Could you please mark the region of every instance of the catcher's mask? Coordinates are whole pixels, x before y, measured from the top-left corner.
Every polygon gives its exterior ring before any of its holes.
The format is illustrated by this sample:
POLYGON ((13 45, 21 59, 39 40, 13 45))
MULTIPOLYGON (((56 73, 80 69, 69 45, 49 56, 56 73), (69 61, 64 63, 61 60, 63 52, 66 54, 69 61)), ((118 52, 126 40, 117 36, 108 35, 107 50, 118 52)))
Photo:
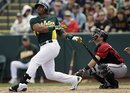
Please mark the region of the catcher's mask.
POLYGON ((45 12, 48 13, 49 11, 49 5, 45 3, 40 1, 41 2, 39 2, 35 5, 35 9, 37 9, 39 5, 41 5, 45 8, 45 12))
POLYGON ((92 39, 89 41, 90 43, 98 39, 97 38, 100 36, 100 37, 103 37, 103 41, 106 42, 107 38, 108 38, 108 34, 104 31, 98 28, 95 29, 92 35, 92 39), (97 35, 97 34, 99 34, 97 35), (99 35, 99 36, 98 36, 99 35))

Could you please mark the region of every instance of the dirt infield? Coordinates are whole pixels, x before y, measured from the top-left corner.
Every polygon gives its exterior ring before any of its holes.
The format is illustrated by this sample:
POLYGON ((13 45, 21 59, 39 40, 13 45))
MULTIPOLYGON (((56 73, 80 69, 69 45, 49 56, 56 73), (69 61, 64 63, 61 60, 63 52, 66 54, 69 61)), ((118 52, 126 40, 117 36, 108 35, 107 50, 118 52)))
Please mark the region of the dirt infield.
MULTIPOLYGON (((87 82, 89 83, 84 82, 82 83, 81 83, 76 91, 70 91, 69 88, 70 86, 66 84, 58 83, 51 83, 47 84, 49 83, 41 84, 33 84, 29 85, 27 92, 24 93, 130 93, 130 83, 126 82, 128 83, 122 83, 120 84, 120 88, 118 89, 98 89, 99 85, 99 83, 87 82)), ((0 84, 0 93, 9 93, 8 90, 8 89, 10 85, 6 84, 0 84)), ((20 91, 19 93, 21 93, 20 91)))

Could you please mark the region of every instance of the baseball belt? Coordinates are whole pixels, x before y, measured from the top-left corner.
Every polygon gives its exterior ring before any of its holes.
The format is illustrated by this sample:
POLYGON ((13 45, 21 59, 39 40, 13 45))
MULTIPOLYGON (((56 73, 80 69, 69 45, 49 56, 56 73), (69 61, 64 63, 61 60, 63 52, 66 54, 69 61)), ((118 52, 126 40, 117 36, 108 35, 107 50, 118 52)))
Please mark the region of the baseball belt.
POLYGON ((44 45, 48 43, 52 43, 54 41, 52 40, 47 40, 47 41, 40 43, 40 46, 44 45))

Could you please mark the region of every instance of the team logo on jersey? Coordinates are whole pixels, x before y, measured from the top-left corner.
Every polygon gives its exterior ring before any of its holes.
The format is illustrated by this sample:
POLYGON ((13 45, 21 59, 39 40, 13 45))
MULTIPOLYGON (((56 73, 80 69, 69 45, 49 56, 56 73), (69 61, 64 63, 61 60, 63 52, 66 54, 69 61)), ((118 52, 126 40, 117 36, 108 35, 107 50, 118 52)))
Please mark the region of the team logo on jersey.
POLYGON ((54 26, 55 24, 55 22, 50 21, 46 21, 46 19, 43 23, 44 25, 49 26, 54 26))

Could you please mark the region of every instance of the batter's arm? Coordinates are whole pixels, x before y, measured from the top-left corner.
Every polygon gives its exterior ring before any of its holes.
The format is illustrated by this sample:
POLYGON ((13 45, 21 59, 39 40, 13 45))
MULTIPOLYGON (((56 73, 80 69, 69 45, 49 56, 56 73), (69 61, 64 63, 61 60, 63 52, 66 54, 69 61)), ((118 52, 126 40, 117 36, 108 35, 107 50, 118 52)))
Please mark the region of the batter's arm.
POLYGON ((42 33, 45 33, 49 31, 47 26, 39 24, 40 23, 37 23, 32 26, 32 27, 34 31, 42 33))
POLYGON ((61 38, 62 36, 62 38, 66 38, 68 40, 72 40, 78 43, 82 43, 82 38, 79 36, 75 36, 71 34, 67 34, 66 32, 62 32, 61 38))
POLYGON ((64 38, 70 40, 74 37, 72 36, 74 35, 68 34, 65 32, 63 32, 61 36, 64 40, 64 38))

